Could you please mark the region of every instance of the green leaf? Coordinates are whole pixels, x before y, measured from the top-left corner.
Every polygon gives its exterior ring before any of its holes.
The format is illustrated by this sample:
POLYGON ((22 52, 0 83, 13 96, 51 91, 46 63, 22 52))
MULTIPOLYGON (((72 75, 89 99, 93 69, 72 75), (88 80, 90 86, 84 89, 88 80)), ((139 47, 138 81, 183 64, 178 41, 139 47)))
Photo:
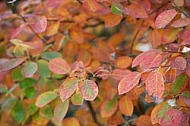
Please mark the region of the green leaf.
POLYGON ((48 105, 40 109, 40 112, 39 112, 41 116, 46 118, 49 119, 53 117, 53 111, 51 107, 49 106, 51 105, 48 105))
POLYGON ((114 14, 118 15, 122 14, 122 10, 120 8, 118 4, 112 4, 111 7, 111 12, 114 14))
POLYGON ((172 94, 176 94, 180 93, 181 90, 185 83, 187 77, 186 76, 186 75, 181 74, 181 76, 180 74, 172 85, 171 90, 172 94))
POLYGON ((27 98, 33 98, 35 95, 35 91, 34 87, 30 87, 25 89, 25 93, 27 98))
POLYGON ((60 103, 56 106, 54 110, 54 114, 55 118, 59 120, 60 121, 62 121, 66 114, 68 110, 69 106, 69 101, 67 100, 65 101, 60 103))
POLYGON ((25 120, 26 116, 22 103, 19 101, 17 101, 17 102, 13 109, 11 114, 14 120, 15 120, 19 123, 21 123, 25 120))
POLYGON ((37 81, 32 78, 25 78, 25 79, 19 82, 19 85, 21 89, 25 89, 33 86, 36 82, 37 81))
POLYGON ((38 107, 34 104, 29 104, 29 106, 27 108, 27 113, 28 117, 30 115, 33 115, 36 111, 37 113, 38 107))
POLYGON ((71 100, 72 104, 75 105, 82 105, 84 100, 83 99, 80 93, 72 95, 71 100))
POLYGON ((34 62, 29 62, 25 63, 21 70, 22 75, 25 77, 32 77, 34 75, 38 68, 37 64, 34 62))
POLYGON ((21 72, 21 67, 20 66, 16 68, 11 72, 12 79, 15 81, 19 81, 24 79, 24 77, 21 72))
POLYGON ((49 69, 48 62, 44 60, 38 60, 37 63, 38 67, 37 74, 43 77, 50 77, 51 73, 51 71, 49 69))
POLYGON ((4 85, 0 83, 0 93, 6 93, 8 90, 8 88, 4 85))
POLYGON ((1 109, 4 111, 8 111, 12 109, 15 105, 17 101, 17 99, 15 98, 7 98, 6 101, 3 102, 1 106, 1 109))
POLYGON ((41 54, 41 57, 44 59, 49 60, 60 57, 61 58, 62 58, 62 54, 58 52, 52 51, 48 52, 45 52, 41 54))
POLYGON ((187 98, 190 98, 190 91, 185 91, 181 93, 181 95, 187 98))
POLYGON ((39 107, 43 107, 49 103, 53 100, 58 96, 57 93, 56 93, 52 91, 48 91, 50 92, 45 92, 39 95, 35 104, 35 105, 39 107))

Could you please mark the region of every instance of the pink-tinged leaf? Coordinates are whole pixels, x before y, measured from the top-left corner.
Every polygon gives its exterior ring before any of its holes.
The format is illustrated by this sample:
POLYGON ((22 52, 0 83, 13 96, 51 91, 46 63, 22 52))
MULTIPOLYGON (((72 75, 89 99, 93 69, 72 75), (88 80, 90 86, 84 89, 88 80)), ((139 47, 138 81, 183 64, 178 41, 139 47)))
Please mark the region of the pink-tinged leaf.
POLYGON ((25 61, 26 58, 14 58, 16 59, 11 59, 3 63, 1 67, 1 71, 5 71, 9 70, 18 66, 25 61))
POLYGON ((62 101, 63 102, 71 96, 76 90, 77 89, 79 80, 75 78, 67 78, 62 84, 60 87, 60 89, 59 94, 62 101))
POLYGON ((174 68, 180 70, 184 70, 186 68, 187 64, 187 62, 185 58, 180 56, 178 57, 176 57, 171 63, 172 68, 174 68))
POLYGON ((182 113, 182 111, 176 109, 170 108, 163 117, 159 120, 159 124, 165 126, 163 125, 168 126, 187 126, 188 122, 187 123, 188 119, 188 115, 187 117, 183 115, 185 114, 182 113), (184 120, 183 117, 186 117, 184 120), (182 122, 183 121, 185 122, 182 122))
POLYGON ((97 97, 98 93, 98 87, 94 81, 90 80, 84 80, 84 82, 79 85, 79 87, 81 94, 83 98, 84 99, 90 101, 92 101, 97 97))
POLYGON ((155 30, 150 31, 148 35, 148 39, 152 45, 153 48, 156 48, 162 44, 161 37, 161 36, 157 29, 153 29, 155 30))
POLYGON ((162 74, 159 72, 151 72, 148 76, 145 82, 146 84, 146 88, 145 86, 146 90, 146 93, 147 91, 148 95, 152 96, 152 98, 156 101, 160 100, 161 99, 164 92, 164 82, 162 74))
POLYGON ((55 109, 54 110, 54 116, 57 120, 62 121, 66 114, 68 110, 69 106, 69 101, 68 100, 63 102, 62 102, 56 105, 55 109))
POLYGON ((49 8, 56 8, 60 5, 65 1, 67 0, 47 0, 46 2, 46 6, 49 8))
POLYGON ((166 44, 174 42, 177 38, 177 35, 179 31, 178 29, 164 29, 162 33, 161 40, 162 44, 166 44))
POLYGON ((186 69, 186 73, 189 78, 190 76, 190 67, 189 65, 186 69))
POLYGON ((85 0, 82 5, 83 7, 84 8, 88 11, 94 12, 98 10, 99 6, 98 2, 95 0, 85 0))
POLYGON ((103 101, 103 102, 100 109, 100 113, 103 118, 108 117, 109 117, 114 114, 117 108, 118 103, 117 99, 115 99, 111 100, 103 101))
POLYGON ((127 116, 131 116, 133 112, 133 108, 134 109, 132 100, 126 95, 124 96, 122 96, 119 100, 119 108, 122 114, 126 115, 127 116))
POLYGON ((45 31, 47 26, 47 18, 44 16, 42 16, 41 19, 36 21, 32 26, 32 27, 36 33, 40 33, 45 31))
POLYGON ((181 18, 179 19, 174 22, 173 22, 171 26, 175 28, 183 27, 186 26, 190 25, 190 19, 188 18, 181 18))
POLYGON ((151 4, 149 0, 142 0, 140 3, 146 11, 150 11, 151 7, 151 4))
POLYGON ((105 27, 113 27, 119 24, 123 18, 123 15, 117 15, 110 13, 111 14, 107 14, 105 17, 105 21, 104 19, 105 23, 105 27))
POLYGON ((136 4, 132 4, 128 7, 130 11, 129 14, 131 16, 137 18, 147 18, 148 16, 145 10, 141 5, 136 4))
POLYGON ((155 21, 155 26, 158 28, 163 28, 168 24, 170 23, 172 19, 176 16, 177 13, 175 9, 170 9, 172 10, 167 10, 158 15, 158 16, 155 21))
POLYGON ((184 40, 185 40, 189 38, 190 38, 190 28, 189 28, 185 30, 182 37, 183 39, 184 40))
POLYGON ((170 68, 169 70, 165 72, 165 74, 164 79, 166 83, 171 83, 175 81, 176 80, 177 70, 175 69, 170 68))
POLYGON ((181 42, 181 45, 190 45, 190 37, 186 39, 181 42))
POLYGON ((137 86, 141 77, 141 73, 137 72, 132 72, 127 74, 126 74, 124 78, 119 82, 118 87, 118 91, 119 95, 129 92, 131 89, 132 91, 132 88, 136 86, 136 84, 137 86))
POLYGON ((111 77, 116 80, 119 81, 126 75, 129 73, 131 73, 131 71, 130 70, 126 70, 117 69, 113 70, 113 72, 111 73, 111 77))
POLYGON ((25 27, 27 24, 25 23, 23 24, 22 24, 12 32, 11 39, 15 38, 25 27))
POLYGON ((25 63, 21 70, 22 75, 25 77, 32 77, 34 75, 38 68, 38 65, 34 62, 29 62, 25 63))
POLYGON ((45 92, 39 95, 36 101, 35 105, 39 107, 43 107, 52 101, 58 96, 56 92, 50 91, 49 92, 45 92))
POLYGON ((0 72, 3 71, 4 68, 2 67, 5 66, 5 64, 8 60, 9 62, 9 59, 3 58, 1 58, 0 61, 0 72))
POLYGON ((66 61, 64 59, 60 58, 55 58, 51 60, 50 59, 49 65, 49 69, 53 72, 57 74, 65 74, 69 73, 71 68, 70 67, 66 61))

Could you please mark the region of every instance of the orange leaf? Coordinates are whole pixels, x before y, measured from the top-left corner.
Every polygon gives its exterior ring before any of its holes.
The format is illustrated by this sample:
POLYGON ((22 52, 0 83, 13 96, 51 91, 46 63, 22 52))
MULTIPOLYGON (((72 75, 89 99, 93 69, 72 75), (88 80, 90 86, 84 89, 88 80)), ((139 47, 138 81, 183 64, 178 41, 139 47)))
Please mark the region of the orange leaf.
POLYGON ((116 15, 111 13, 106 15, 104 21, 105 19, 105 27, 113 27, 119 24, 123 18, 123 15, 116 15))
POLYGON ((139 72, 132 72, 127 74, 126 74, 124 78, 119 82, 118 87, 118 91, 119 95, 129 92, 132 88, 136 86, 139 82, 141 75, 139 72))
POLYGON ((92 58, 91 54, 87 51, 80 51, 78 55, 77 61, 78 59, 78 61, 82 61, 84 64, 84 66, 88 66, 90 63, 92 58))
POLYGON ((49 65, 49 69, 53 72, 57 74, 66 74, 70 72, 70 67, 66 61, 64 59, 60 58, 55 58, 51 60, 50 59, 49 65))
POLYGON ((131 116, 133 112, 133 108, 134 109, 132 100, 126 95, 124 96, 122 96, 119 100, 119 108, 122 114, 126 115, 127 116, 131 116))
POLYGON ((99 5, 96 0, 86 0, 84 1, 82 6, 88 11, 92 11, 93 12, 97 11, 97 10, 99 7, 99 5))
POLYGON ((113 70, 113 72, 111 73, 111 77, 116 80, 119 81, 127 74, 131 72, 130 70, 126 70, 117 69, 113 70))
POLYGON ((62 121, 63 125, 64 126, 80 126, 78 119, 77 119, 74 117, 69 117, 71 118, 67 118, 62 121))
POLYGON ((137 119, 135 123, 136 125, 137 126, 152 126, 151 119, 150 121, 150 116, 146 115, 143 115, 141 116, 137 119))
POLYGON ((128 7, 130 11, 129 15, 136 18, 147 18, 148 16, 145 10, 141 5, 136 4, 132 4, 128 7))
POLYGON ((121 43, 124 39, 125 38, 125 34, 121 33, 118 33, 113 35, 109 38, 108 43, 115 47, 116 46, 121 43))
POLYGON ((117 108, 118 103, 116 99, 112 99, 114 100, 111 100, 107 101, 109 100, 103 101, 103 102, 100 109, 100 113, 103 118, 108 117, 114 114, 117 108))
POLYGON ((70 33, 70 37, 76 42, 79 43, 83 43, 84 39, 83 33, 80 27, 79 29, 71 31, 70 33))
POLYGON ((60 23, 61 22, 53 22, 55 23, 51 23, 50 27, 49 25, 47 29, 47 34, 45 35, 50 36, 51 36, 57 33, 60 23))
POLYGON ((127 56, 123 56, 119 57, 117 60, 116 58, 115 65, 120 69, 124 69, 130 66, 132 61, 132 58, 131 58, 127 56))
POLYGON ((165 72, 165 74, 164 79, 166 83, 171 83, 175 81, 177 73, 177 70, 175 69, 170 68, 169 70, 165 72))
POLYGON ((175 9, 170 9, 172 10, 167 10, 158 15, 158 16, 155 21, 155 26, 158 28, 163 28, 168 24, 169 24, 172 19, 176 16, 177 12, 176 13, 175 9))
POLYGON ((146 83, 146 87, 145 87, 148 94, 153 97, 154 100, 156 101, 160 100, 164 92, 164 82, 162 74, 159 72, 151 72, 148 76, 145 82, 146 83))

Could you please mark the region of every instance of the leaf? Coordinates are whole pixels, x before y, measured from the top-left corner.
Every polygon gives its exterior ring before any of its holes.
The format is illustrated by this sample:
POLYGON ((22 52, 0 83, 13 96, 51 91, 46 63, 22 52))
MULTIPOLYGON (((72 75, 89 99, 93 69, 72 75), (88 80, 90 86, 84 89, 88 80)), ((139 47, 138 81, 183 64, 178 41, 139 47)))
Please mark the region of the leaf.
POLYGON ((84 37, 83 32, 81 28, 76 29, 78 30, 73 30, 70 32, 70 36, 75 42, 80 43, 80 44, 84 42, 84 37))
POLYGON ((60 87, 60 91, 59 94, 62 101, 63 102, 71 96, 76 90, 77 89, 79 80, 75 78, 67 78, 62 84, 60 87))
POLYGON ((15 98, 10 98, 12 97, 5 99, 6 100, 2 103, 1 107, 1 110, 7 112, 11 110, 15 105, 17 103, 17 99, 15 98))
POLYGON ((15 38, 25 27, 25 26, 28 24, 24 23, 22 24, 12 32, 11 39, 15 38))
POLYGON ((82 5, 82 7, 86 9, 88 11, 94 12, 98 10, 99 6, 99 5, 96 0, 85 0, 82 5))
POLYGON ((13 70, 12 69, 11 76, 14 81, 20 81, 24 79, 24 77, 21 72, 21 67, 20 66, 18 67, 13 70))
POLYGON ((114 100, 109 100, 103 101, 103 102, 100 109, 100 113, 102 117, 102 118, 109 117, 114 114, 117 108, 118 103, 116 99, 112 99, 114 100))
POLYGON ((175 58, 171 64, 172 68, 174 68, 178 70, 184 70, 186 68, 187 64, 187 62, 185 58, 180 56, 179 56, 175 58))
POLYGON ((171 24, 172 27, 177 28, 186 26, 190 25, 190 19, 188 18, 181 18, 175 21, 171 24))
POLYGON ((80 84, 79 87, 81 94, 83 98, 84 99, 90 101, 92 101, 97 97, 98 93, 98 88, 95 82, 91 80, 84 80, 84 83, 80 84))
POLYGON ((50 105, 48 105, 44 106, 42 109, 41 107, 39 113, 41 117, 43 117, 47 119, 51 119, 53 116, 53 111, 50 105))
POLYGON ((169 106, 167 102, 162 102, 160 103, 154 107, 151 113, 151 121, 153 125, 159 122, 159 120, 163 115, 164 117, 164 112, 162 116, 160 115, 158 115, 158 114, 161 109, 166 110, 168 110, 164 108, 168 108, 165 106, 169 106))
POLYGON ((66 74, 70 72, 70 67, 66 61, 64 59, 60 58, 55 58, 51 60, 50 59, 49 65, 49 69, 53 72, 57 74, 66 74))
POLYGON ((161 35, 157 29, 153 29, 155 30, 151 30, 148 34, 148 39, 152 45, 153 48, 156 48, 162 44, 161 37, 161 35))
POLYGON ((88 66, 90 63, 92 59, 92 58, 91 54, 87 51, 80 51, 78 55, 78 56, 77 60, 80 61, 82 61, 84 64, 84 66, 88 66))
POLYGON ((56 8, 64 2, 66 0, 47 0, 46 2, 46 6, 49 8, 56 8))
POLYGON ((26 111, 28 116, 35 114, 35 112, 39 111, 38 110, 38 108, 39 107, 35 106, 35 104, 31 103, 33 104, 30 104, 27 106, 27 110, 26 111))
POLYGON ((32 27, 36 33, 38 33, 45 32, 47 25, 47 18, 44 16, 42 16, 41 19, 37 20, 32 26, 32 27))
POLYGON ((188 38, 186 39, 181 42, 181 45, 190 45, 190 38, 188 38))
POLYGON ((25 78, 25 79, 19 82, 19 85, 21 89, 25 89, 33 86, 36 82, 37 81, 32 78, 25 78))
POLYGON ((62 58, 62 54, 58 52, 54 51, 50 51, 48 52, 44 52, 41 54, 41 58, 42 58, 46 60, 51 60, 55 58, 62 58))
POLYGON ((164 79, 166 83, 171 83, 175 81, 177 73, 177 70, 175 69, 170 68, 169 70, 165 72, 164 79))
POLYGON ((26 58, 14 58, 16 59, 11 59, 2 64, 2 68, 1 71, 5 71, 9 70, 18 66, 25 61, 26 58))
POLYGON ((58 20, 57 22, 53 22, 47 29, 47 34, 45 35, 50 36, 55 35, 58 31, 60 24, 60 22, 58 20))
POLYGON ((118 93, 119 95, 129 92, 131 89, 132 91, 132 88, 136 86, 136 84, 137 86, 141 77, 141 74, 138 72, 132 72, 127 74, 126 74, 124 78, 119 82, 118 87, 118 93))
POLYGON ((111 12, 114 14, 118 15, 122 14, 122 10, 120 9, 122 5, 118 4, 112 4, 111 7, 111 12))
POLYGON ((74 117, 69 117, 71 118, 67 118, 62 121, 62 124, 64 124, 64 126, 80 126, 78 119, 74 117))
POLYGON ((146 84, 145 89, 146 87, 146 92, 151 96, 152 96, 155 101, 157 101, 161 99, 164 92, 164 82, 162 74, 159 72, 151 72, 148 76, 145 82, 146 84))
POLYGON ((130 66, 132 62, 132 58, 131 58, 127 56, 120 56, 119 58, 118 56, 118 60, 117 58, 115 62, 116 67, 120 69, 124 69, 130 66))
POLYGON ((172 10, 166 10, 157 16, 156 21, 155 19, 155 24, 156 28, 163 28, 168 24, 170 23, 172 19, 176 16, 177 13, 175 9, 170 9, 172 10))
POLYGON ((177 39, 177 35, 179 31, 179 29, 164 29, 162 33, 161 39, 162 43, 162 44, 166 44, 171 43, 177 39))
POLYGON ((83 103, 83 98, 80 93, 78 93, 74 94, 71 98, 71 100, 72 104, 77 106, 78 105, 82 105, 83 103))
POLYGON ((44 60, 38 60, 37 63, 38 67, 37 74, 41 76, 42 77, 50 77, 51 75, 51 71, 50 71, 48 66, 48 62, 44 60))
POLYGON ((132 73, 130 72, 132 71, 128 70, 114 69, 112 73, 111 72, 111 77, 116 80, 119 81, 126 75, 129 73, 132 73))
POLYGON ((179 94, 180 93, 182 88, 183 88, 184 85, 187 77, 185 77, 187 76, 182 74, 178 76, 173 84, 172 83, 171 92, 173 94, 179 94))
POLYGON ((32 61, 25 63, 21 70, 22 75, 25 77, 32 77, 36 72, 38 68, 38 65, 34 62, 30 62, 32 61))
POLYGON ((116 15, 111 13, 106 15, 104 20, 105 22, 105 27, 113 27, 119 24, 123 18, 123 15, 116 15))
POLYGON ((34 87, 30 87, 25 89, 25 93, 27 98, 33 98, 35 95, 35 91, 34 87))
POLYGON ((150 116, 146 115, 141 115, 135 122, 136 126, 152 126, 151 119, 150 121, 150 116))
POLYGON ((132 100, 126 95, 122 96, 119 100, 119 108, 122 114, 123 114, 127 116, 131 116, 133 112, 134 109, 132 100))
POLYGON ((22 103, 19 101, 18 100, 11 113, 11 114, 14 120, 15 120, 19 123, 21 123, 25 120, 26 116, 22 103))
POLYGON ((136 4, 132 4, 128 7, 130 11, 129 14, 131 16, 137 18, 147 18, 148 16, 145 10, 141 5, 136 4))
POLYGON ((39 95, 37 98, 35 105, 39 107, 43 107, 52 101, 58 96, 57 93, 56 93, 52 91, 47 91, 49 92, 45 92, 39 95))
POLYGON ((56 105, 55 109, 54 110, 54 116, 57 120, 62 121, 66 114, 68 110, 69 106, 69 101, 68 100, 63 102, 62 102, 56 105))
POLYGON ((187 105, 190 106, 190 91, 185 91, 180 94, 182 95, 179 95, 179 100, 183 102, 187 105))

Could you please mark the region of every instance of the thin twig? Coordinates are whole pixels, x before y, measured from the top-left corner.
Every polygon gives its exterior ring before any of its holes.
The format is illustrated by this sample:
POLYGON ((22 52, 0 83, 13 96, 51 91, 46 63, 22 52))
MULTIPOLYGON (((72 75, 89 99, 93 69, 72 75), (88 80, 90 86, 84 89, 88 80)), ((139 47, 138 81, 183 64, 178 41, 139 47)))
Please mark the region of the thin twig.
POLYGON ((81 6, 83 3, 79 0, 77 0, 79 4, 80 2, 81 6))

